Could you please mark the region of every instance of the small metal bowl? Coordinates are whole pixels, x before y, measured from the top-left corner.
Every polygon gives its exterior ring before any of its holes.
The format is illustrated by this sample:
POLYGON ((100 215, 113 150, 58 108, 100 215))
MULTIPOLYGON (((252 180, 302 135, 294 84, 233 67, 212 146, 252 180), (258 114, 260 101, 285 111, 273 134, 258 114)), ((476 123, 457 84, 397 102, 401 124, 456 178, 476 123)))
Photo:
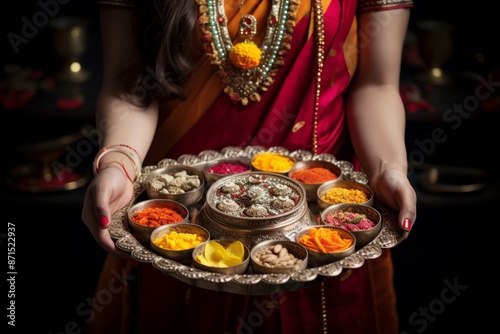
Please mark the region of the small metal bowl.
POLYGON ((178 213, 183 219, 179 221, 171 223, 165 223, 171 225, 169 224, 189 223, 189 211, 185 206, 178 202, 166 199, 151 199, 136 203, 130 207, 127 213, 127 219, 129 228, 133 234, 135 234, 140 240, 144 241, 149 242, 151 234, 158 226, 148 226, 135 222, 133 218, 136 214, 146 209, 151 208, 166 208, 174 211, 178 213))
POLYGON ((308 251, 304 246, 296 242, 288 240, 268 240, 259 243, 252 248, 250 254, 252 271, 260 274, 281 273, 290 273, 306 269, 308 262, 308 251), (264 258, 259 254, 265 254, 266 258, 264 258), (289 258, 291 254, 293 257, 289 258))
MULTIPOLYGON (((203 254, 205 250, 206 243, 205 243, 198 246, 193 250, 192 255, 192 263, 194 267, 201 270, 223 274, 228 275, 234 275, 243 274, 247 272, 249 266, 250 260, 250 251, 248 247, 243 243, 244 251, 244 257, 243 262, 237 265, 223 268, 219 267, 214 267, 205 265, 201 263, 197 260, 198 255, 203 254)), ((222 245, 225 249, 226 248, 237 239, 219 239, 210 241, 215 241, 222 245)))
POLYGON ((250 163, 250 159, 245 157, 236 157, 230 158, 218 159, 207 163, 200 166, 200 168, 203 172, 205 178, 206 186, 208 187, 216 181, 226 176, 237 174, 245 172, 251 171, 252 168, 250 163), (216 173, 211 169, 223 166, 225 164, 232 166, 238 166, 243 171, 239 172, 234 172, 233 170, 229 169, 223 172, 216 173))
POLYGON ((361 204, 372 206, 373 204, 374 194, 372 190, 368 185, 345 179, 340 179, 326 182, 319 187, 317 191, 317 203, 321 210, 323 210, 330 206, 334 204, 350 203, 361 204), (325 193, 334 188, 340 188, 355 191, 355 190, 363 192, 369 200, 362 202, 350 202, 346 199, 344 200, 340 199, 337 201, 326 201, 324 198, 325 193))
POLYGON ((354 253, 356 248, 356 239, 354 235, 350 232, 339 227, 328 225, 314 225, 306 228, 298 232, 296 236, 296 240, 299 244, 303 245, 300 240, 301 240, 302 236, 307 235, 312 228, 316 229, 320 228, 331 229, 336 230, 342 238, 347 238, 352 240, 352 245, 348 248, 344 250, 340 251, 336 251, 328 253, 319 252, 312 249, 304 245, 308 252, 309 258, 309 264, 311 267, 315 267, 331 263, 337 261, 341 260, 354 253))
POLYGON ((150 172, 145 181, 146 192, 149 198, 156 199, 168 199, 176 201, 188 207, 197 203, 203 196, 205 188, 205 179, 201 170, 189 165, 177 164, 175 165, 171 165, 159 168, 150 172), (186 189, 181 193, 168 193, 165 189, 168 182, 158 178, 164 176, 168 178, 175 177, 176 173, 186 172, 188 176, 195 178, 187 183, 182 183, 182 187, 186 189), (194 183, 199 183, 198 186, 194 188, 194 183), (155 179, 159 182, 154 183, 155 179))
POLYGON ((286 155, 274 152, 264 151, 266 152, 261 152, 254 155, 251 160, 251 165, 253 170, 258 171, 264 172, 281 174, 286 176, 290 170, 296 162, 295 159, 286 155), (276 165, 278 160, 281 160, 289 162, 289 167, 282 169, 277 169, 275 165, 276 165), (262 165, 258 163, 261 157, 268 155, 271 157, 268 157, 269 163, 262 165))
MULTIPOLYGON (((361 204, 352 204, 347 203, 343 204, 339 204, 331 205, 322 212, 320 216, 321 222, 327 225, 338 226, 348 230, 356 237, 356 247, 361 248, 369 243, 380 233, 382 226, 382 216, 378 210, 373 207, 361 204), (350 224, 345 225, 341 218, 334 221, 328 218, 328 216, 338 212, 350 214, 351 213, 364 215, 368 219, 376 225, 372 227, 373 228, 353 230, 350 224)), ((353 224, 354 227, 363 225, 363 221, 353 224)))
POLYGON ((203 244, 210 240, 210 232, 202 226, 192 223, 184 223, 178 224, 165 225, 157 228, 151 233, 150 240, 150 248, 156 253, 164 257, 184 263, 190 263, 193 250, 198 246, 203 244), (192 234, 199 236, 201 239, 199 244, 189 248, 177 250, 160 247, 155 241, 160 238, 167 236, 172 232, 192 234))
POLYGON ((306 200, 309 202, 317 202, 317 191, 320 186, 326 182, 330 181, 343 179, 342 170, 338 166, 331 162, 319 160, 309 160, 307 161, 299 161, 295 163, 288 173, 288 177, 289 177, 298 182, 304 187, 306 194, 306 200), (329 171, 335 175, 335 177, 329 180, 326 180, 319 183, 314 183, 306 182, 298 177, 296 173, 301 171, 313 169, 314 168, 320 168, 325 169, 329 171))

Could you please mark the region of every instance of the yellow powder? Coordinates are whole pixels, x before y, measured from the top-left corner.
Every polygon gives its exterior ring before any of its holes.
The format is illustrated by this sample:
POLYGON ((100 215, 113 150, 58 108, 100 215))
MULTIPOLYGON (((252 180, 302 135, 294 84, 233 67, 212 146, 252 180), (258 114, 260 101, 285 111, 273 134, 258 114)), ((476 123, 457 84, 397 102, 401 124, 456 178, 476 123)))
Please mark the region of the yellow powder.
POLYGON ((289 170, 293 167, 294 163, 293 159, 273 152, 266 152, 257 154, 253 159, 252 165, 259 170, 263 171, 272 172, 285 172, 289 170))
POLYGON ((197 234, 189 233, 180 233, 173 230, 172 232, 154 240, 154 244, 161 248, 169 250, 183 250, 193 248, 198 245, 205 241, 205 239, 197 234))
POLYGON ((369 200, 367 196, 363 191, 357 189, 337 188, 333 188, 326 191, 322 198, 324 201, 332 204, 347 203, 363 203, 369 200))

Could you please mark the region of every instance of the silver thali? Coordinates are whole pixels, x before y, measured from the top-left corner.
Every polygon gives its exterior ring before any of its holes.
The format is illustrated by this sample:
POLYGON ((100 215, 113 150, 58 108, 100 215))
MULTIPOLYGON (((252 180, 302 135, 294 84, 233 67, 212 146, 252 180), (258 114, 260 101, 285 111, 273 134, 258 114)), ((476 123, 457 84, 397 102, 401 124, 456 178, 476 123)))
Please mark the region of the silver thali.
MULTIPOLYGON (((183 155, 176 160, 172 159, 161 160, 156 166, 144 166, 141 177, 134 183, 134 194, 129 205, 118 211, 113 215, 108 229, 118 248, 129 253, 132 258, 140 262, 149 263, 158 270, 190 285, 216 291, 220 291, 250 295, 260 295, 283 291, 295 290, 316 284, 327 279, 338 276, 346 270, 362 267, 366 260, 374 259, 380 257, 384 248, 392 248, 400 242, 402 237, 402 232, 397 225, 397 212, 390 208, 375 201, 374 206, 379 210, 383 217, 383 225, 379 234, 369 243, 344 259, 325 265, 317 267, 309 267, 302 271, 288 274, 260 274, 248 273, 240 275, 227 275, 204 271, 163 257, 150 250, 148 245, 139 242, 129 230, 126 220, 128 208, 137 201, 140 196, 144 196, 145 189, 144 180, 149 173, 158 168, 173 164, 200 165, 220 159, 238 157, 250 158, 258 152, 271 151, 289 155, 298 161, 307 160, 325 160, 335 163, 342 169, 343 177, 366 184, 368 180, 365 174, 352 169, 352 164, 346 161, 337 160, 335 156, 328 154, 315 155, 306 150, 290 151, 281 147, 275 147, 268 149, 258 146, 249 146, 244 148, 236 147, 227 147, 220 151, 204 151, 197 155, 183 155)), ((190 208, 193 223, 198 223, 201 216, 202 204, 190 208)), ((311 208, 312 213, 318 208, 311 208)))

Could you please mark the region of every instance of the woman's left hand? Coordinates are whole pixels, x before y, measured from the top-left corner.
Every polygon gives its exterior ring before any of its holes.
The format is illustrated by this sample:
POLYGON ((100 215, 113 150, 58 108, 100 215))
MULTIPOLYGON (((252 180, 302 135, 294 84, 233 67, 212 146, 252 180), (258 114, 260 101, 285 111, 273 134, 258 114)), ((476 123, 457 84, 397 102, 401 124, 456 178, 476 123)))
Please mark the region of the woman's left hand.
POLYGON ((416 220, 416 208, 417 198, 416 193, 407 176, 403 171, 396 169, 388 169, 375 176, 371 179, 370 186, 373 190, 377 199, 383 203, 386 204, 399 212, 398 217, 398 224, 404 232, 401 241, 407 238, 412 227, 416 220))

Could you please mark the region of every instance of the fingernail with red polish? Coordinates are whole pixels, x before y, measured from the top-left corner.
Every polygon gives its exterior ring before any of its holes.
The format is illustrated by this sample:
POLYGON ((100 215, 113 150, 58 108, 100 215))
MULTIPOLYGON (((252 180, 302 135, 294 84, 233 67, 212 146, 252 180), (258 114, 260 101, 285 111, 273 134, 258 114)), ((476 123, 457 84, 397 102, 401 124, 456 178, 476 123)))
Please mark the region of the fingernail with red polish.
POLYGON ((404 229, 409 232, 410 231, 412 226, 412 222, 408 219, 407 218, 403 220, 403 224, 402 225, 403 229, 404 229))
POLYGON ((99 219, 99 223, 101 227, 102 228, 106 228, 108 224, 108 220, 106 216, 101 216, 100 221, 99 219))

